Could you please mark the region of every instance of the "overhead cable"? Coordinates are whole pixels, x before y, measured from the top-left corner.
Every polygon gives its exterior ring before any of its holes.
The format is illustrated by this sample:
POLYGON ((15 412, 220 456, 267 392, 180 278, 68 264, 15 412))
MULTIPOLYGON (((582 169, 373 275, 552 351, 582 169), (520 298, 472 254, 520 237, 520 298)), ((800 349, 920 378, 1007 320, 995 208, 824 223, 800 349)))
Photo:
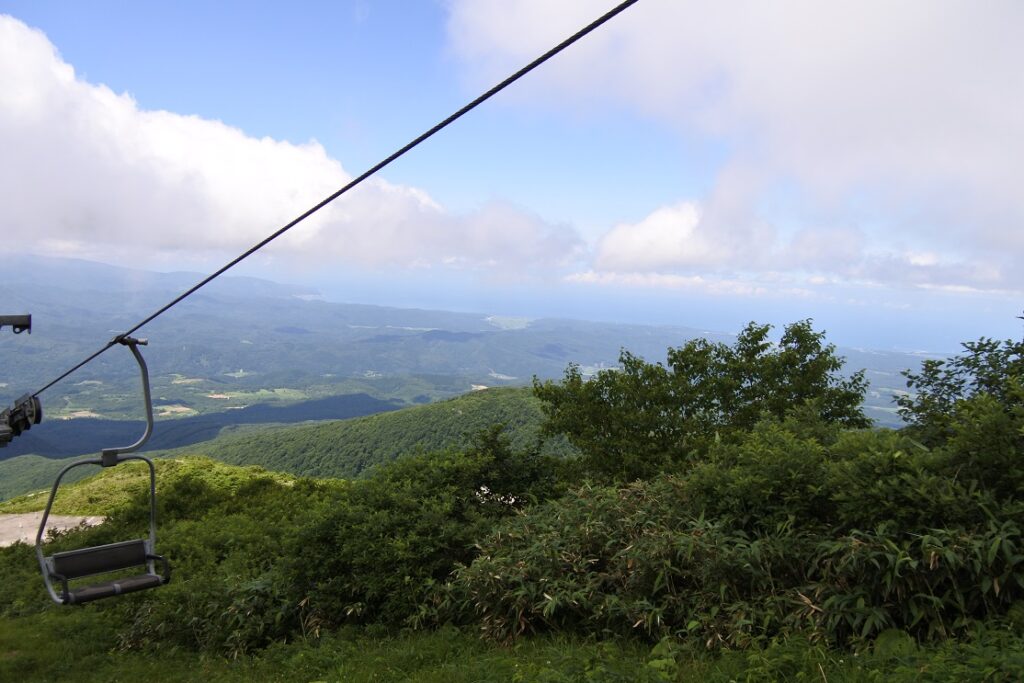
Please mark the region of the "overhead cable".
POLYGON ((125 337, 131 335, 169 310, 244 260, 328 205, 359 184, 437 133, 562 51, 612 19, 640 0, 626 0, 491 88, 350 181, 342 187, 319 202, 166 304, 86 358, 32 394, 34 398, 94 360, 125 337))

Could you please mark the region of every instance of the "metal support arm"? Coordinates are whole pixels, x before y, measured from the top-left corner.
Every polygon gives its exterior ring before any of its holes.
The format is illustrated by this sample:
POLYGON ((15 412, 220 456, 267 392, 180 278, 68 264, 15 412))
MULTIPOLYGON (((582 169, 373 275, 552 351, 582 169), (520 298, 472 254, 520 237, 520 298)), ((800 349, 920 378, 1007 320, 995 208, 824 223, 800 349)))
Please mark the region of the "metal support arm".
POLYGON ((129 446, 103 449, 101 453, 102 457, 102 466, 107 467, 114 466, 123 459, 122 455, 133 453, 141 448, 148 440, 152 434, 154 421, 153 415, 150 382, 147 364, 137 346, 149 344, 147 340, 123 336, 115 339, 115 342, 129 347, 139 366, 141 377, 146 415, 146 428, 141 437, 134 443, 129 446))
POLYGON ((15 334, 19 334, 27 330, 31 335, 32 320, 30 314, 22 315, 0 315, 0 331, 5 326, 10 326, 15 334))

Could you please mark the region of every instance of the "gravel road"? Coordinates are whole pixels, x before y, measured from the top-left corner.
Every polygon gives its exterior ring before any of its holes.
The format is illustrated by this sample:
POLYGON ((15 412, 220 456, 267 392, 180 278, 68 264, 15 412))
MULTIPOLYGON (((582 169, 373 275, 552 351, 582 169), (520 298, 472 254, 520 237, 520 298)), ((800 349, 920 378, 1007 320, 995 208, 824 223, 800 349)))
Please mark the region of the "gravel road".
MULTIPOLYGON (((20 540, 29 543, 34 543, 42 512, 7 514, 0 514, 0 547, 9 546, 20 540)), ((105 518, 98 516, 67 516, 50 514, 47 525, 47 529, 69 529, 83 523, 90 526, 103 522, 105 518)))

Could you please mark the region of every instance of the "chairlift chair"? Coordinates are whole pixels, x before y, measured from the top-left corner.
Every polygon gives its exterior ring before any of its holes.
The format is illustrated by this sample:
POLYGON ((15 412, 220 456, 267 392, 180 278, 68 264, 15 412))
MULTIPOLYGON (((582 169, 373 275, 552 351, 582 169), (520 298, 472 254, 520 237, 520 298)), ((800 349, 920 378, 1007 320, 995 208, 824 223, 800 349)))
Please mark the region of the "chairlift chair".
POLYGON ((170 568, 167 560, 156 553, 156 483, 155 468, 151 459, 141 455, 130 455, 141 448, 149 439, 153 428, 152 404, 148 369, 138 347, 148 342, 124 336, 114 340, 131 350, 140 368, 147 421, 145 432, 134 444, 126 447, 103 449, 100 458, 82 460, 68 465, 61 470, 52 488, 36 537, 36 553, 48 593, 55 602, 62 605, 79 604, 161 586, 170 580, 170 568), (112 467, 129 460, 145 461, 149 469, 149 496, 150 508, 148 537, 44 555, 43 542, 48 518, 62 479, 71 470, 79 466, 93 465, 112 467), (104 575, 139 568, 141 573, 122 578, 116 578, 85 586, 71 587, 69 582, 83 578, 104 575))

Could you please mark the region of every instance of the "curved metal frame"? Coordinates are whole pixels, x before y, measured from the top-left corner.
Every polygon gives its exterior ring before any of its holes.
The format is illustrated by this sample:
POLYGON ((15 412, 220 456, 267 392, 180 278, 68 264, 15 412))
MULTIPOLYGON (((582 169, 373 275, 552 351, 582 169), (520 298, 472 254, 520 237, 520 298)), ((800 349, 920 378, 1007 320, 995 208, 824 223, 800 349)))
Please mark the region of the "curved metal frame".
MULTIPOLYGON (((129 460, 139 460, 147 463, 150 474, 150 508, 149 537, 146 543, 147 571, 156 576, 155 558, 156 534, 156 484, 155 467, 151 459, 140 455, 128 455, 140 449, 149 439, 153 430, 153 413, 148 368, 137 346, 147 344, 146 340, 140 340, 129 337, 121 337, 115 341, 126 346, 132 351, 140 369, 146 413, 146 427, 142 436, 130 446, 106 449, 101 450, 101 458, 82 460, 65 466, 59 473, 53 486, 38 529, 35 545, 36 554, 47 590, 54 602, 61 604, 68 604, 68 592, 66 582, 61 595, 56 591, 50 577, 54 575, 52 557, 43 556, 43 541, 47 523, 58 489, 63 478, 69 471, 79 466, 92 465, 111 467, 129 460)), ((168 567, 164 559, 164 577, 166 582, 168 567)))

